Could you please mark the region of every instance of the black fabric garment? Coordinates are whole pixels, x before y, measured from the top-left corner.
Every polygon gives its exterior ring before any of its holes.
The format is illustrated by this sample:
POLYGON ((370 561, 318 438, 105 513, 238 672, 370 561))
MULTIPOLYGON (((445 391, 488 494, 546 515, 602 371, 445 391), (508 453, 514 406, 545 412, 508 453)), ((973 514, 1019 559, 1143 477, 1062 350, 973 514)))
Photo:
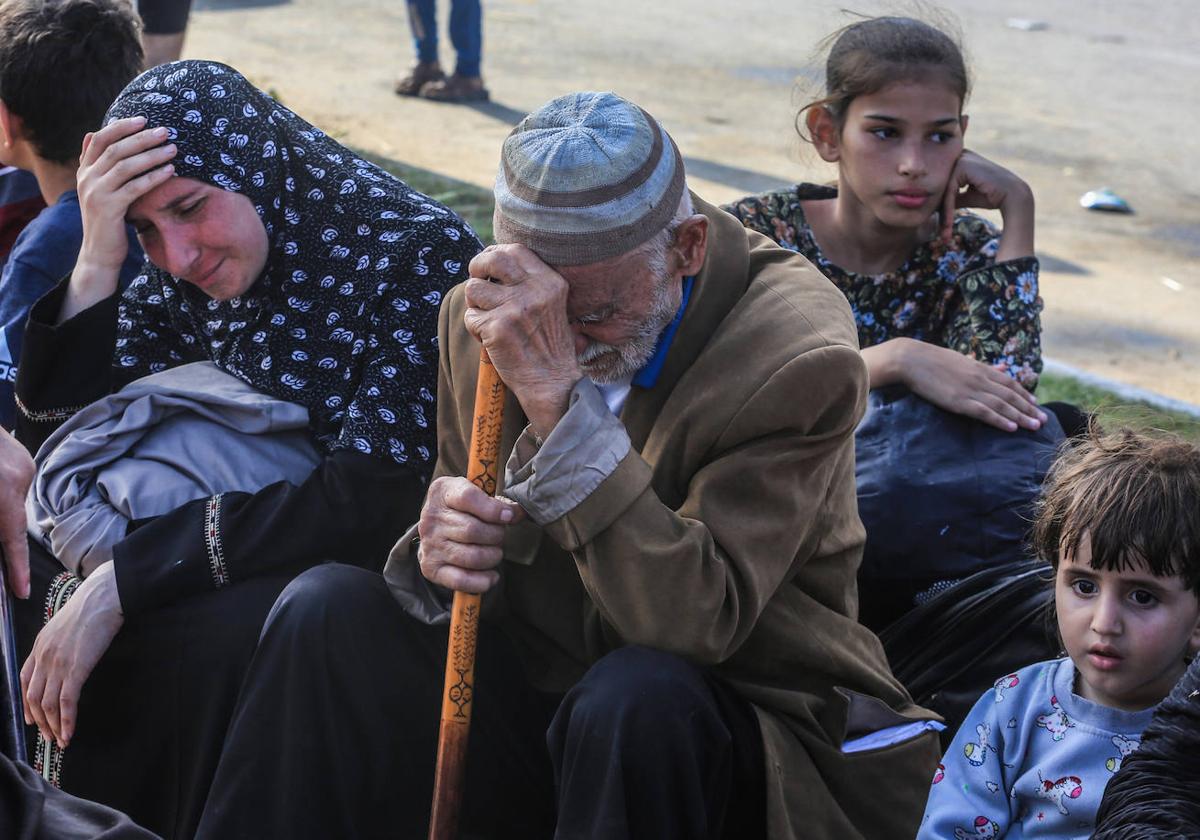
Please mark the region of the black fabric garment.
POLYGON ((1039 560, 1024 560, 981 571, 947 588, 911 610, 879 634, 894 675, 904 684, 916 702, 944 716, 947 727, 940 735, 946 749, 972 707, 999 675, 1011 673, 1032 663, 1055 658, 1060 655, 1053 609, 1053 568, 1039 560))
MULTIPOLYGON (((60 761, 55 753, 46 774, 72 794, 121 810, 141 825, 165 837, 189 838, 198 823, 235 701, 266 616, 290 576, 259 576, 216 592, 206 592, 168 607, 128 618, 83 687, 79 701, 76 734, 60 761)), ((43 622, 47 594, 53 579, 64 573, 55 559, 30 539, 32 596, 17 605, 16 616, 22 662, 43 622)), ((37 762, 36 728, 29 727, 29 754, 37 762)))
MULTIPOLYGON (((344 566, 327 566, 307 571, 285 589, 267 621, 234 718, 197 840, 238 840, 242 838, 385 838, 426 836, 435 759, 447 630, 418 623, 402 612, 379 576, 344 566)), ((498 629, 485 623, 478 641, 475 696, 461 831, 464 837, 512 838, 573 837, 581 802, 592 817, 615 826, 633 812, 635 837, 762 837, 753 828, 764 820, 762 740, 751 708, 731 691, 717 688, 703 672, 670 655, 628 648, 601 660, 560 706, 561 696, 536 691, 526 680, 513 647, 498 629), (556 787, 561 823, 555 835, 556 787), (694 825, 707 825, 706 834, 689 833, 694 825), (677 828, 659 833, 674 817, 677 828), (631 773, 614 772, 613 760, 631 773), (554 767, 567 770, 556 781, 554 767)))
POLYGON ((1094 840, 1159 840, 1200 837, 1200 723, 1200 658, 1196 658, 1169 695, 1158 707, 1151 723, 1143 733, 1139 749, 1124 759, 1117 773, 1108 783, 1096 819, 1094 840))
MULTIPOLYGON (((351 450, 339 450, 328 456, 312 475, 298 487, 281 482, 252 493, 226 493, 218 500, 221 552, 230 579, 235 582, 259 574, 299 570, 325 560, 354 563, 379 571, 396 539, 418 515, 425 484, 408 466, 351 450)), ((201 498, 154 520, 135 522, 128 537, 114 547, 114 562, 123 609, 128 617, 214 588, 205 519, 210 501, 201 498)), ((112 368, 105 359, 114 335, 117 298, 112 296, 57 327, 53 324, 66 289, 66 280, 34 306, 25 340, 26 360, 19 375, 18 393, 33 392, 46 403, 63 404, 82 395, 81 405, 106 393, 112 368)), ((36 447, 61 422, 33 422, 26 414, 19 429, 23 444, 36 447)))
POLYGON ((1041 409, 1054 414, 1068 439, 1080 438, 1085 435, 1094 415, 1073 404, 1059 401, 1041 403, 1041 409))
POLYGON ((599 837, 687 840, 694 838, 765 838, 766 803, 761 736, 753 712, 734 690, 678 657, 643 647, 625 647, 608 654, 591 667, 583 679, 568 692, 551 725, 547 738, 558 788, 558 817, 555 840, 583 840, 599 837))
POLYGON ((13 762, 0 754, 0 836, 6 840, 158 840, 154 834, 135 825, 127 816, 101 805, 74 797, 51 786, 27 765, 13 762))
POLYGON ((143 29, 146 34, 159 35, 179 34, 185 32, 192 0, 137 0, 137 10, 143 22, 143 29))
POLYGON ((1031 508, 1064 435, 1054 414, 1039 430, 1002 431, 973 419, 941 409, 900 385, 870 391, 867 412, 855 433, 856 478, 859 513, 868 534, 858 578, 860 597, 859 621, 877 633, 912 609, 932 586, 961 580, 975 573, 1026 559, 1031 508))

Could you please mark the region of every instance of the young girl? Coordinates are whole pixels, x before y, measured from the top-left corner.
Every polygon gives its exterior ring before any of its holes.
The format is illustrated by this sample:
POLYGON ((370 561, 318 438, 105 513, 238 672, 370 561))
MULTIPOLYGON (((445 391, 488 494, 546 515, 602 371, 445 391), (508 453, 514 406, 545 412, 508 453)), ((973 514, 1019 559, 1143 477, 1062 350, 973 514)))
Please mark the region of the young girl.
POLYGON ((1030 666, 997 679, 968 715, 936 772, 919 838, 1031 837, 1089 838, 1106 784, 1137 746, 1157 704, 1169 693, 1200 646, 1200 484, 1200 449, 1177 438, 1155 438, 1127 431, 1107 437, 1094 433, 1070 447, 1052 469, 1039 505, 1034 534, 1035 549, 1054 566, 1056 621, 1067 657, 1030 666))
POLYGON ((1034 205, 1031 189, 1017 176, 963 147, 968 120, 962 109, 969 90, 968 75, 959 45, 938 29, 911 18, 881 17, 854 23, 834 35, 826 64, 826 96, 803 107, 796 122, 823 160, 838 164, 837 188, 808 184, 739 201, 725 208, 749 226, 808 258, 845 293, 854 311, 872 388, 900 382, 933 404, 1007 430, 1039 428, 1046 418, 1031 393, 1041 368, 1038 263, 1033 251, 1034 205), (966 207, 999 209, 1005 226, 1002 237, 980 216, 954 211, 966 207))

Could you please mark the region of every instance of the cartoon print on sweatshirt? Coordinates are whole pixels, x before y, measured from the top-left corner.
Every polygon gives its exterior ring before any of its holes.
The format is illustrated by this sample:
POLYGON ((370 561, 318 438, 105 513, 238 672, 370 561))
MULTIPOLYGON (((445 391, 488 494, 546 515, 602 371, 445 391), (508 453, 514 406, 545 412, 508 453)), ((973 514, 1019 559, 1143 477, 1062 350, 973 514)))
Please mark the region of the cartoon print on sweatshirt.
POLYGON ((1106 760, 1105 765, 1108 770, 1114 773, 1119 770, 1124 760, 1140 747, 1140 741, 1134 738, 1130 738, 1117 734, 1112 737, 1111 741, 1117 749, 1119 754, 1106 760))
POLYGON ((1039 715, 1036 720, 1036 725, 1046 729, 1051 735, 1054 741, 1061 741, 1065 737, 1067 730, 1075 726, 1063 709, 1058 700, 1057 696, 1052 696, 1051 703, 1053 711, 1047 714, 1039 715))
POLYGON ((1037 792, 1038 796, 1049 800, 1055 804, 1062 815, 1068 815, 1069 811, 1064 800, 1069 799, 1077 799, 1082 795, 1083 791, 1081 779, 1076 776, 1065 776, 1053 781, 1042 778, 1039 770, 1039 780, 1041 785, 1037 792))
POLYGON ((989 750, 998 755, 996 747, 988 742, 991 732, 990 724, 981 723, 975 727, 979 742, 968 742, 964 747, 964 754, 970 764, 977 767, 982 765, 985 761, 989 750))
POLYGON ((1009 674, 995 681, 993 686, 995 693, 995 702, 998 703, 1002 702, 1005 696, 1005 692, 1016 687, 1020 681, 1017 674, 1009 674))
POLYGON ((945 776, 945 764, 939 763, 935 771, 932 782, 935 785, 941 782, 945 776))
POLYGON ((954 833, 955 840, 991 840, 998 836, 999 828, 998 823, 982 815, 975 818, 972 831, 957 826, 954 833))

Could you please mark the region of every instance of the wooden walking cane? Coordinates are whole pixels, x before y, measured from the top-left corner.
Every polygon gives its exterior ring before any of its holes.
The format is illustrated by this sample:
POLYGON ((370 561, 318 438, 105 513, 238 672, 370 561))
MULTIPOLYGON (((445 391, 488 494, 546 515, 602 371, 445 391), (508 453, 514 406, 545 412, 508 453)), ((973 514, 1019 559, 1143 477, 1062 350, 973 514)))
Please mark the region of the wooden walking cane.
MULTIPOLYGON (((475 655, 481 595, 455 591, 453 599, 429 836, 429 840, 452 840, 456 835, 458 817, 463 795, 468 738, 473 704, 475 655)), ((497 465, 500 454, 505 388, 485 349, 481 350, 467 473, 467 477, 478 487, 494 497, 497 487, 497 465)))

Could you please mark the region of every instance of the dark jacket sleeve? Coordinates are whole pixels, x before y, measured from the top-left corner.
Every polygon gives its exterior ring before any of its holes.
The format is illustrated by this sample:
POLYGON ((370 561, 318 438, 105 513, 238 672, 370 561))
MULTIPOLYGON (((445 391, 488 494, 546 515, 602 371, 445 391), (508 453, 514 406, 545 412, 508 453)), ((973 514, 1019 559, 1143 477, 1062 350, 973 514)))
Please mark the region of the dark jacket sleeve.
MULTIPOLYGON (((155 519, 132 523, 128 537, 114 547, 114 563, 123 610, 130 615, 264 572, 299 569, 332 559, 381 570, 391 545, 417 517, 425 486, 424 475, 391 460, 348 450, 330 454, 299 487, 282 481, 252 493, 230 493, 191 502, 155 519)), ((18 438, 33 453, 60 424, 86 405, 123 386, 138 373, 113 366, 119 296, 115 294, 56 326, 66 288, 65 280, 35 305, 27 328, 17 386, 19 402, 18 438)))
POLYGON ((131 378, 113 367, 119 294, 115 294, 97 303, 61 324, 56 324, 70 277, 64 279, 33 306, 25 331, 16 386, 17 406, 16 436, 33 454, 60 425, 85 406, 123 386, 131 378))
POLYGON ((1143 734, 1140 748, 1126 759, 1107 787, 1097 816, 1095 837, 1101 840, 1200 837, 1200 799, 1195 795, 1200 783, 1200 661, 1198 657, 1168 697, 1159 707, 1150 725, 1143 734))
POLYGON ((113 559, 123 611, 128 615, 161 606, 189 595, 220 588, 238 580, 273 571, 296 571, 328 561, 346 562, 380 572, 392 546, 417 516, 426 486, 423 476, 390 460, 341 449, 326 457, 308 478, 298 486, 281 481, 252 493, 226 493, 190 502, 161 517, 133 523, 126 538, 114 546, 113 559))

